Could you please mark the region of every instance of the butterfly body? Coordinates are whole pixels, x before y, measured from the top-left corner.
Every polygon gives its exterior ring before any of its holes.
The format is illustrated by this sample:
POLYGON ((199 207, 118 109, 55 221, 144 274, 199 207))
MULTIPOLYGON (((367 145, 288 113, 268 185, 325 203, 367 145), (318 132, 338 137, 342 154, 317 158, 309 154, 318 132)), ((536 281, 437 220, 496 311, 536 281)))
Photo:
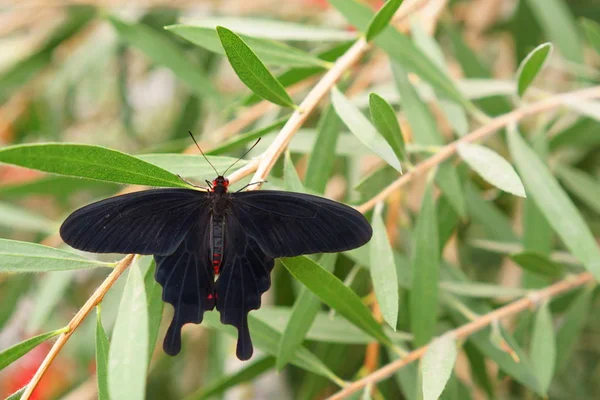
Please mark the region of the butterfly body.
POLYGON ((362 215, 352 208, 328 199, 300 193, 267 190, 229 193, 227 179, 220 175, 208 185, 209 191, 189 189, 154 189, 122 195, 96 202, 75 211, 65 220, 60 230, 61 236, 66 243, 77 249, 102 253, 132 253, 153 255, 157 265, 154 279, 163 287, 163 301, 173 305, 174 315, 162 345, 167 354, 174 355, 181 350, 181 329, 185 324, 202 322, 204 312, 215 308, 219 311, 222 323, 232 325, 238 329, 237 357, 243 360, 250 358, 253 351, 248 325, 248 312, 260 308, 262 294, 270 288, 270 274, 276 258, 323 252, 337 252, 353 249, 367 243, 372 234, 371 226, 362 215))

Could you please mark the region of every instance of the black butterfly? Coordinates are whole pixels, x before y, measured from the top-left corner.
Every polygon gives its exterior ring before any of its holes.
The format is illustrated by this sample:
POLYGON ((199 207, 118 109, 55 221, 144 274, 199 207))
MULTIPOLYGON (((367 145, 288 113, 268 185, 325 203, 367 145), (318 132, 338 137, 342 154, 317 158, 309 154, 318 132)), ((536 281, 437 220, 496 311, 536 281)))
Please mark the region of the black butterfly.
POLYGON ((317 196, 291 192, 266 190, 228 193, 229 180, 220 174, 205 191, 190 189, 155 189, 122 195, 96 202, 73 212, 60 227, 60 235, 65 242, 76 249, 100 253, 133 253, 154 256, 157 266, 155 278, 163 288, 163 300, 173 305, 174 315, 163 344, 165 352, 170 355, 179 354, 181 347, 181 329, 185 323, 201 323, 205 311, 217 308, 222 323, 235 326, 238 330, 237 357, 241 360, 248 360, 253 352, 247 318, 249 311, 260 308, 262 294, 270 288, 270 273, 274 264, 274 258, 325 252, 339 252, 362 246, 370 240, 372 233, 371 227, 363 215, 349 206, 317 196))

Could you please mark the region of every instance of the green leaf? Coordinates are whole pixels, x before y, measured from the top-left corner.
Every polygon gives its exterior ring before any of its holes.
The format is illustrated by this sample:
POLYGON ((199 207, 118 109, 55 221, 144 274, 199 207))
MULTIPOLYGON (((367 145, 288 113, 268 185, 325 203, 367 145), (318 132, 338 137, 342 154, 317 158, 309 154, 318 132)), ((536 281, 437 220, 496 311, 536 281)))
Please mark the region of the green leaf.
POLYGON ((554 373, 556 357, 556 347, 552 317, 547 302, 540 307, 536 315, 532 336, 531 349, 531 357, 532 363, 542 390, 545 394, 547 392, 553 377, 554 373))
POLYGON ((342 125, 342 122, 330 104, 321 115, 320 119, 317 125, 317 136, 309 156, 308 164, 305 176, 305 186, 319 193, 324 193, 328 181, 334 166, 336 150, 336 145, 342 125))
POLYGON ((472 218, 484 226, 486 235, 493 240, 504 242, 517 242, 518 240, 512 229, 511 221, 507 217, 492 201, 488 201, 483 198, 483 194, 471 184, 468 180, 464 186, 467 203, 467 209, 472 218))
POLYGON ((556 45, 560 53, 568 60, 576 63, 583 64, 583 51, 575 21, 571 11, 564 0, 525 0, 538 21, 549 40, 556 45))
POLYGON ((33 243, 17 241, 5 239, 0 239, 0 272, 37 272, 60 271, 96 267, 108 267, 112 264, 86 258, 75 253, 33 243))
POLYGON ((291 258, 282 258, 281 262, 295 278, 301 282, 310 290, 314 293, 326 304, 338 312, 358 327, 375 338, 382 343, 389 345, 391 340, 385 335, 381 326, 373 317, 369 310, 355 293, 343 284, 336 276, 325 270, 312 260, 304 256, 291 258))
POLYGON ((279 105, 296 108, 294 102, 279 81, 273 76, 262 62, 241 38, 233 32, 223 27, 217 27, 217 32, 222 45, 225 50, 228 59, 235 72, 243 83, 256 94, 264 99, 279 105))
POLYGON ((162 300, 162 288, 155 278, 156 263, 153 259, 149 267, 144 276, 144 283, 147 302, 148 322, 148 355, 151 357, 154 351, 158 335, 164 307, 164 303, 162 300))
POLYGON ((148 346, 148 323, 147 304, 143 277, 136 261, 130 268, 125 288, 122 296, 116 321, 113 330, 113 334, 109 354, 109 371, 108 379, 110 398, 119 399, 143 400, 145 396, 147 366, 149 361, 148 346))
POLYGON ((516 73, 517 81, 517 93, 519 97, 523 97, 524 93, 534 80, 538 74, 543 68, 551 55, 554 46, 550 43, 544 43, 533 49, 521 63, 516 73))
POLYGON ((402 108, 410 126, 414 143, 424 145, 434 146, 443 144, 443 140, 437 126, 435 118, 427 106, 419 96, 417 92, 409 80, 407 72, 397 63, 392 63, 392 69, 397 89, 400 95, 402 108))
POLYGON ((25 386, 12 394, 5 399, 6 400, 20 400, 26 389, 26 386, 25 386))
MULTIPOLYGON (((164 169, 174 174, 189 178, 193 178, 203 182, 204 178, 212 181, 215 177, 215 172, 213 169, 201 155, 175 154, 166 153, 168 154, 147 154, 136 156, 138 158, 152 164, 164 169)), ((207 156, 211 164, 220 172, 226 169, 239 159, 236 158, 219 156, 207 156)), ((236 169, 247 164, 247 160, 241 160, 235 166, 236 169)))
POLYGON ((37 332, 41 329, 53 312, 56 306, 63 297, 68 287, 72 282, 74 277, 73 271, 56 271, 38 280, 39 283, 35 290, 36 295, 34 301, 35 302, 33 312, 28 316, 27 327, 26 331, 30 333, 37 332))
MULTIPOLYGON (((468 102, 456 88, 452 80, 421 52, 416 47, 411 40, 393 27, 388 26, 376 37, 374 41, 376 45, 385 51, 394 62, 399 63, 410 72, 414 72, 427 81, 437 90, 442 94, 463 104, 468 104, 468 102)), ((329 0, 329 3, 335 7, 347 20, 359 30, 365 32, 372 19, 374 14, 369 7, 355 0, 329 0)))
POLYGON ((393 251, 387 233, 386 227, 382 217, 383 203, 375 208, 372 221, 373 231, 373 236, 369 245, 371 266, 370 270, 373 287, 383 318, 393 330, 396 330, 398 315, 399 294, 398 289, 398 279, 394 259, 393 251))
POLYGON ((17 165, 28 168, 56 174, 86 178, 104 181, 132 184, 167 187, 190 187, 175 175, 161 168, 124 153, 103 147, 90 145, 49 143, 8 146, 0 149, 0 162, 17 165))
POLYGON ((369 101, 371 117, 377 129, 386 140, 387 142, 394 151, 397 157, 401 161, 405 161, 406 159, 404 139, 394 110, 390 104, 384 99, 375 93, 371 93, 369 96, 369 101))
MULTIPOLYGON (((281 338, 281 334, 276 330, 250 313, 248 317, 250 331, 253 342, 256 347, 268 354, 273 355, 277 354, 278 344, 281 338)), ((329 379, 337 384, 342 384, 341 379, 334 374, 322 361, 304 346, 300 346, 295 352, 293 357, 290 361, 291 364, 329 379)), ((234 327, 222 324, 220 321, 218 312, 205 312, 203 323, 208 325, 233 337, 237 337, 237 332, 234 327)))
MULTIPOLYGON (((321 306, 320 300, 309 290, 303 286, 295 302, 288 320, 279 342, 277 354, 277 369, 280 370, 290 361, 296 349, 301 346, 302 342, 310 329, 316 317, 321 306)), ((329 253, 322 256, 319 261, 320 266, 329 272, 333 271, 337 257, 336 253, 329 253)))
POLYGON ((456 213, 463 219, 467 219, 467 211, 466 200, 456 166, 451 161, 447 161, 439 165, 435 178, 435 181, 456 213))
POLYGON ((572 355, 583 329, 590 317, 590 309, 593 296, 593 288, 587 287, 581 291, 570 305, 565 315, 562 319, 562 323, 556 335, 556 370, 559 371, 563 369, 567 366, 568 362, 572 355))
POLYGON ((423 400, 437 400, 442 393, 451 375, 457 356, 457 345, 454 339, 451 335, 445 335, 432 341, 423 358, 421 365, 423 400))
POLYGON ((414 335, 414 346, 421 346, 429 342, 434 335, 437 320, 438 298, 438 288, 440 261, 435 203, 433 195, 432 181, 429 181, 423 196, 422 203, 414 231, 413 258, 413 281, 409 304, 411 329, 414 335))
POLYGON ((0 352, 0 371, 2 370, 14 362, 45 341, 66 332, 69 329, 65 327, 60 329, 42 334, 39 335, 26 340, 0 352))
POLYGON ((528 291, 524 289, 512 287, 500 286, 485 283, 473 282, 468 282, 464 283, 460 282, 456 282, 444 281, 439 284, 439 287, 450 293, 466 297, 479 298, 515 298, 527 295, 528 291))
POLYGON ((481 176, 484 180, 502 190, 521 197, 526 197, 525 190, 519 177, 511 165, 503 158, 491 149, 480 145, 463 143, 459 145, 457 149, 459 154, 467 164, 481 176))
POLYGON ((388 0, 383 6, 376 14, 371 21, 366 31, 365 37, 368 42, 372 40, 382 31, 386 28, 392 19, 395 13, 402 4, 403 0, 388 0))
MULTIPOLYGON (((328 64, 322 60, 299 49, 274 40, 261 39, 256 37, 239 34, 239 38, 243 40, 256 54, 265 64, 277 66, 302 67, 314 67, 325 68, 328 64)), ((211 26, 172 25, 164 28, 193 43, 217 54, 226 55, 226 50, 219 40, 219 36, 215 30, 216 26, 211 26)))
POLYGON ((53 196, 58 199, 65 199, 74 192, 84 190, 88 190, 95 194, 98 193, 107 194, 116 192, 119 189, 117 184, 106 182, 101 183, 97 181, 85 179, 53 175, 34 180, 12 184, 7 184, 0 187, 0 198, 5 198, 9 199, 26 197, 36 194, 53 196))
POLYGON ((286 191, 297 192, 303 193, 305 190, 296 170, 291 158, 289 151, 286 151, 284 159, 284 188, 286 191))
POLYGON ((286 41, 299 41, 303 42, 310 41, 321 43, 327 41, 348 41, 356 39, 356 34, 345 30, 290 22, 289 20, 284 21, 264 18, 251 18, 247 16, 239 17, 215 17, 211 16, 200 20, 189 26, 198 27, 211 28, 213 33, 216 26, 226 26, 231 30, 240 35, 248 35, 254 38, 265 38, 286 41))
POLYGON ((225 392, 229 389, 244 383, 250 381, 268 371, 275 365, 275 357, 264 357, 244 365, 242 368, 233 374, 222 378, 204 385, 199 391, 186 397, 185 400, 200 400, 207 399, 225 392))
POLYGON ((600 25, 595 21, 586 18, 582 18, 580 22, 586 35, 587 39, 589 43, 595 50, 600 55, 600 25))
POLYGON ((367 147, 398 171, 402 172, 401 165, 393 150, 390 146, 363 114, 334 86, 331 92, 331 99, 333 107, 340 118, 352 133, 367 147))
POLYGON ((564 270, 562 266, 552 261, 541 254, 529 251, 516 254, 511 254, 510 258, 526 270, 543 276, 547 276, 553 278, 557 278, 563 276, 564 270))
POLYGON ((597 213, 600 213, 600 184, 598 180, 583 171, 563 165, 561 165, 556 169, 557 174, 564 186, 580 200, 597 213))
POLYGON ((220 95, 207 76, 202 72, 202 68, 189 60, 181 48, 171 41, 163 34, 147 26, 140 24, 128 24, 111 15, 109 20, 116 30, 120 38, 128 44, 139 49, 149 58, 157 64, 165 66, 174 72, 176 76, 180 79, 196 94, 201 97, 208 97, 219 102, 220 100, 220 95))
POLYGON ((108 368, 109 352, 110 342, 102 324, 100 309, 101 308, 97 307, 96 340, 96 370, 98 390, 98 400, 110 400, 109 394, 108 377, 108 368))
POLYGON ((49 234, 56 232, 57 228, 56 224, 52 221, 43 216, 30 211, 30 210, 6 203, 0 202, 0 226, 12 229, 33 232, 39 232, 49 234))
POLYGON ((600 251, 593 236, 581 215, 553 176, 537 155, 526 143, 515 129, 509 129, 508 140, 511 153, 527 190, 542 213, 569 250, 581 261, 587 269, 600 279, 600 251))

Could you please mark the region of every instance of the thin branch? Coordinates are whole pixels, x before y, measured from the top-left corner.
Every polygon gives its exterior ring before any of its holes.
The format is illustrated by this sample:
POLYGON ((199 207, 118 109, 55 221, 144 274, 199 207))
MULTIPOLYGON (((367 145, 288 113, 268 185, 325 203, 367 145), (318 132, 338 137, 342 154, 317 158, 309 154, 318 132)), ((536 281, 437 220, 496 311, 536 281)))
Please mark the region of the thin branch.
MULTIPOLYGON (((595 281, 592 273, 586 272, 563 280, 518 300, 503 307, 499 308, 447 333, 458 339, 465 339, 490 325, 493 322, 509 316, 515 315, 527 309, 537 306, 540 302, 550 300, 559 295, 595 281)), ((387 378, 400 369, 414 361, 419 359, 427 352, 428 344, 413 351, 406 356, 391 363, 369 375, 349 385, 332 396, 327 400, 336 400, 343 399, 365 387, 370 384, 374 384, 387 378)))
POLYGON ((31 380, 21 398, 23 400, 28 400, 36 387, 47 370, 58 354, 67 342, 70 337, 88 315, 102 300, 104 296, 117 280, 120 276, 134 261, 135 255, 131 254, 123 258, 77 313, 67 325, 68 331, 60 335, 47 355, 31 380))
POLYGON ((512 123, 517 122, 528 116, 558 108, 568 100, 578 100, 591 99, 600 97, 600 86, 593 87, 566 93, 556 95, 513 111, 493 119, 486 124, 475 130, 469 134, 445 146, 434 155, 422 162, 393 182, 372 198, 363 204, 357 207, 360 212, 364 213, 371 209, 379 202, 391 195, 394 191, 408 183, 415 177, 421 175, 448 159, 456 153, 459 145, 473 142, 484 139, 496 133, 499 129, 503 128, 512 123))

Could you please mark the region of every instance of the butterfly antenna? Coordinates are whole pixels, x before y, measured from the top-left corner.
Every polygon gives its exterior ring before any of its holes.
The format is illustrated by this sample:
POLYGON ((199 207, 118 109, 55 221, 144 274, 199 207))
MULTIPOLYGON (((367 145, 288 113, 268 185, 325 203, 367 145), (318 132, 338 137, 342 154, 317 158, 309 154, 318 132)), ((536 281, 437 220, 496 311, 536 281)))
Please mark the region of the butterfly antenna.
POLYGON ((223 174, 223 176, 225 176, 228 170, 232 168, 234 165, 242 159, 249 153, 253 150, 256 145, 260 142, 261 138, 258 138, 258 139, 245 153, 232 164, 227 168, 223 174))
POLYGON ((209 165, 210 165, 217 175, 217 176, 221 176, 216 169, 208 159, 202 150, 191 132, 192 131, 188 131, 189 134, 198 149, 209 165))

